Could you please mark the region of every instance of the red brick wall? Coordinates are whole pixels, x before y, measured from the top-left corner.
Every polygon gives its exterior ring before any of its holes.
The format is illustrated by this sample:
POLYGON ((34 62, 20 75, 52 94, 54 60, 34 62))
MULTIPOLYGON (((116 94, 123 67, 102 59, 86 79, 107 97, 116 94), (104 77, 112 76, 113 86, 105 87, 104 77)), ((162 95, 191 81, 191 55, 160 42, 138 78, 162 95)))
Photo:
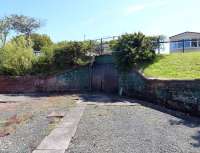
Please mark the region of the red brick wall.
POLYGON ((48 79, 49 78, 41 78, 33 76, 26 76, 16 77, 4 76, 0 76, 0 93, 15 93, 24 92, 22 93, 37 92, 35 91, 40 90, 39 88, 44 85, 45 85, 48 79))

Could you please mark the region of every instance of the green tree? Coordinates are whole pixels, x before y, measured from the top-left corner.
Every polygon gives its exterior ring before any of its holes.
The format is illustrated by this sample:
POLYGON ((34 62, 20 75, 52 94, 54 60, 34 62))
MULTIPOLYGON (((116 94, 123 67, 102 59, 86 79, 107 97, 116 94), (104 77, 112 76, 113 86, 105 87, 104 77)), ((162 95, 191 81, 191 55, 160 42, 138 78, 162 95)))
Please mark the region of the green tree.
POLYGON ((11 29, 11 22, 9 18, 7 17, 3 17, 5 18, 0 19, 0 48, 3 48, 5 45, 7 37, 11 29))
POLYGON ((150 61, 154 59, 156 55, 155 52, 154 47, 152 43, 150 38, 141 33, 135 33, 133 34, 126 34, 121 36, 118 41, 112 44, 112 48, 114 52, 115 53, 113 53, 116 60, 117 66, 120 71, 122 71, 126 72, 130 70, 135 66, 140 63, 150 61))
POLYGON ((0 64, 0 73, 6 75, 24 75, 28 73, 31 69, 32 68, 32 64, 34 60, 33 50, 32 50, 31 46, 29 47, 26 46, 26 39, 22 36, 15 38, 6 44, 4 48, 1 50, 0 55, 1 53, 0 64))
POLYGON ((33 43, 33 49, 37 51, 41 51, 41 49, 45 47, 45 48, 47 47, 51 47, 49 46, 53 45, 53 43, 50 37, 44 34, 40 35, 42 34, 33 33, 35 34, 31 34, 31 36, 30 36, 33 43))
POLYGON ((2 47, 4 47, 6 42, 6 39, 8 35, 11 31, 12 30, 17 33, 20 33, 26 35, 27 45, 31 45, 29 43, 31 42, 30 37, 31 33, 32 33, 39 28, 40 28, 41 24, 39 20, 32 17, 30 17, 22 15, 12 14, 14 15, 6 16, 0 19, 0 42, 2 47))
POLYGON ((12 15, 8 17, 11 22, 12 31, 13 30, 17 32, 25 35, 26 36, 27 44, 27 45, 31 45, 29 44, 31 40, 30 39, 31 34, 36 30, 39 28, 40 28, 41 24, 39 20, 32 17, 30 17, 22 15, 12 14, 14 15, 12 15))
POLYGON ((167 36, 161 35, 157 35, 159 36, 150 36, 149 39, 150 39, 155 50, 157 50, 160 55, 160 49, 163 48, 164 48, 164 43, 161 43, 165 41, 166 37, 167 36))
POLYGON ((48 74, 53 72, 51 71, 55 71, 55 67, 53 63, 53 61, 54 49, 55 49, 53 45, 49 47, 43 47, 41 50, 41 55, 37 57, 36 58, 32 67, 32 72, 30 73, 35 74, 45 74, 43 73, 48 74))
POLYGON ((56 48, 54 54, 54 64, 60 69, 69 68, 73 66, 81 65, 87 63, 89 58, 88 59, 87 52, 89 50, 85 49, 87 48, 85 44, 82 42, 68 42, 63 48, 63 46, 60 48, 56 48))

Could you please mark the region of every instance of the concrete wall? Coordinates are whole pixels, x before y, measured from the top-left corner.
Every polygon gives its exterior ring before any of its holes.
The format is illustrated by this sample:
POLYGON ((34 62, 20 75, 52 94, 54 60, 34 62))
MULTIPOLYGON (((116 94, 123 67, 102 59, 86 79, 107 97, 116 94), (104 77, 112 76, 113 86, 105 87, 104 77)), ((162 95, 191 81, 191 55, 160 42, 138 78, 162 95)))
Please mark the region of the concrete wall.
POLYGON ((81 91, 99 91, 111 93, 117 93, 118 91, 122 91, 123 95, 145 100, 167 107, 175 109, 192 114, 200 116, 200 80, 193 80, 189 81, 185 80, 168 80, 148 79, 136 71, 133 70, 127 74, 118 73, 113 62, 114 62, 111 56, 102 56, 97 58, 93 66, 86 66, 75 69, 58 74, 53 76, 43 77, 32 76, 16 77, 0 76, 0 93, 19 93, 42 92, 48 92, 81 91))
POLYGON ((139 73, 133 70, 129 73, 125 75, 121 75, 120 78, 120 84, 119 89, 120 87, 123 92, 123 94, 127 96, 134 97, 152 102, 167 107, 175 109, 195 115, 200 115, 200 80, 193 80, 189 81, 183 80, 164 80, 152 79, 148 79, 144 77, 139 73))
POLYGON ((0 76, 0 93, 20 93, 43 92, 52 92, 57 91, 55 92, 74 91, 87 91, 91 90, 96 91, 100 91, 110 93, 117 93, 118 89, 118 74, 114 64, 112 56, 99 56, 101 57, 96 57, 96 59, 93 65, 89 65, 70 70, 67 71, 62 73, 51 76, 46 77, 32 76, 24 76, 18 77, 4 76, 0 76))

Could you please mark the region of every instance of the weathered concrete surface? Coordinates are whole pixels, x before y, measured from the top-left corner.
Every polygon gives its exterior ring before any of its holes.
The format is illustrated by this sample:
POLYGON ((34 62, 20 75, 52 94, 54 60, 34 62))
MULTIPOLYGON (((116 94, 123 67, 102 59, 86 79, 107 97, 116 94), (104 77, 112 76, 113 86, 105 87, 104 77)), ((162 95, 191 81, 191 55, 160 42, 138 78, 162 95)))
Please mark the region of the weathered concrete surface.
MULTIPOLYGON (((75 135, 70 143, 69 147, 65 153, 132 153, 130 152, 139 153, 199 153, 200 149, 200 119, 192 117, 188 117, 182 114, 176 115, 169 114, 165 112, 165 109, 156 110, 149 107, 144 106, 140 105, 130 106, 109 106, 99 98, 99 103, 105 104, 104 106, 100 105, 88 105, 82 117, 75 135)), ((95 102, 96 103, 98 99, 96 97, 95 102)), ((84 101, 87 103, 87 100, 84 101)), ((117 99, 115 102, 117 103, 117 99)))
POLYGON ((32 153, 65 153, 65 150, 37 150, 32 153))
POLYGON ((77 127, 77 126, 84 111, 86 105, 84 104, 77 104, 77 106, 76 107, 71 109, 62 120, 60 124, 46 137, 45 138, 33 153, 49 153, 50 150, 50 152, 53 150, 57 153, 65 151, 67 149, 71 139, 74 135, 76 131, 77 127))
POLYGON ((138 72, 136 70, 132 70, 132 71, 126 74, 121 75, 119 81, 119 88, 125 96, 127 96, 137 98, 155 103, 166 107, 182 111, 183 112, 189 113, 193 115, 200 116, 200 79, 198 80, 168 80, 150 79, 146 78, 138 72))

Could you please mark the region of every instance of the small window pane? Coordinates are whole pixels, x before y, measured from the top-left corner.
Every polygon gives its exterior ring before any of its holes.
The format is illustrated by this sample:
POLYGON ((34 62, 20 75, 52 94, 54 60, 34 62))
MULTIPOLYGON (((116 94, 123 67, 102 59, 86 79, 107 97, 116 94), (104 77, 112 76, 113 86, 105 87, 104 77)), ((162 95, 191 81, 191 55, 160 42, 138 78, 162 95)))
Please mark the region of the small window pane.
POLYGON ((183 48, 183 42, 178 42, 178 48, 183 48))
POLYGON ((192 40, 191 45, 193 47, 197 47, 197 40, 193 39, 195 40, 192 40))
POLYGON ((189 48, 190 46, 190 44, 191 40, 185 40, 184 44, 185 48, 189 48))
POLYGON ((177 43, 176 42, 172 42, 171 44, 171 48, 175 50, 176 48, 177 50, 177 43))

